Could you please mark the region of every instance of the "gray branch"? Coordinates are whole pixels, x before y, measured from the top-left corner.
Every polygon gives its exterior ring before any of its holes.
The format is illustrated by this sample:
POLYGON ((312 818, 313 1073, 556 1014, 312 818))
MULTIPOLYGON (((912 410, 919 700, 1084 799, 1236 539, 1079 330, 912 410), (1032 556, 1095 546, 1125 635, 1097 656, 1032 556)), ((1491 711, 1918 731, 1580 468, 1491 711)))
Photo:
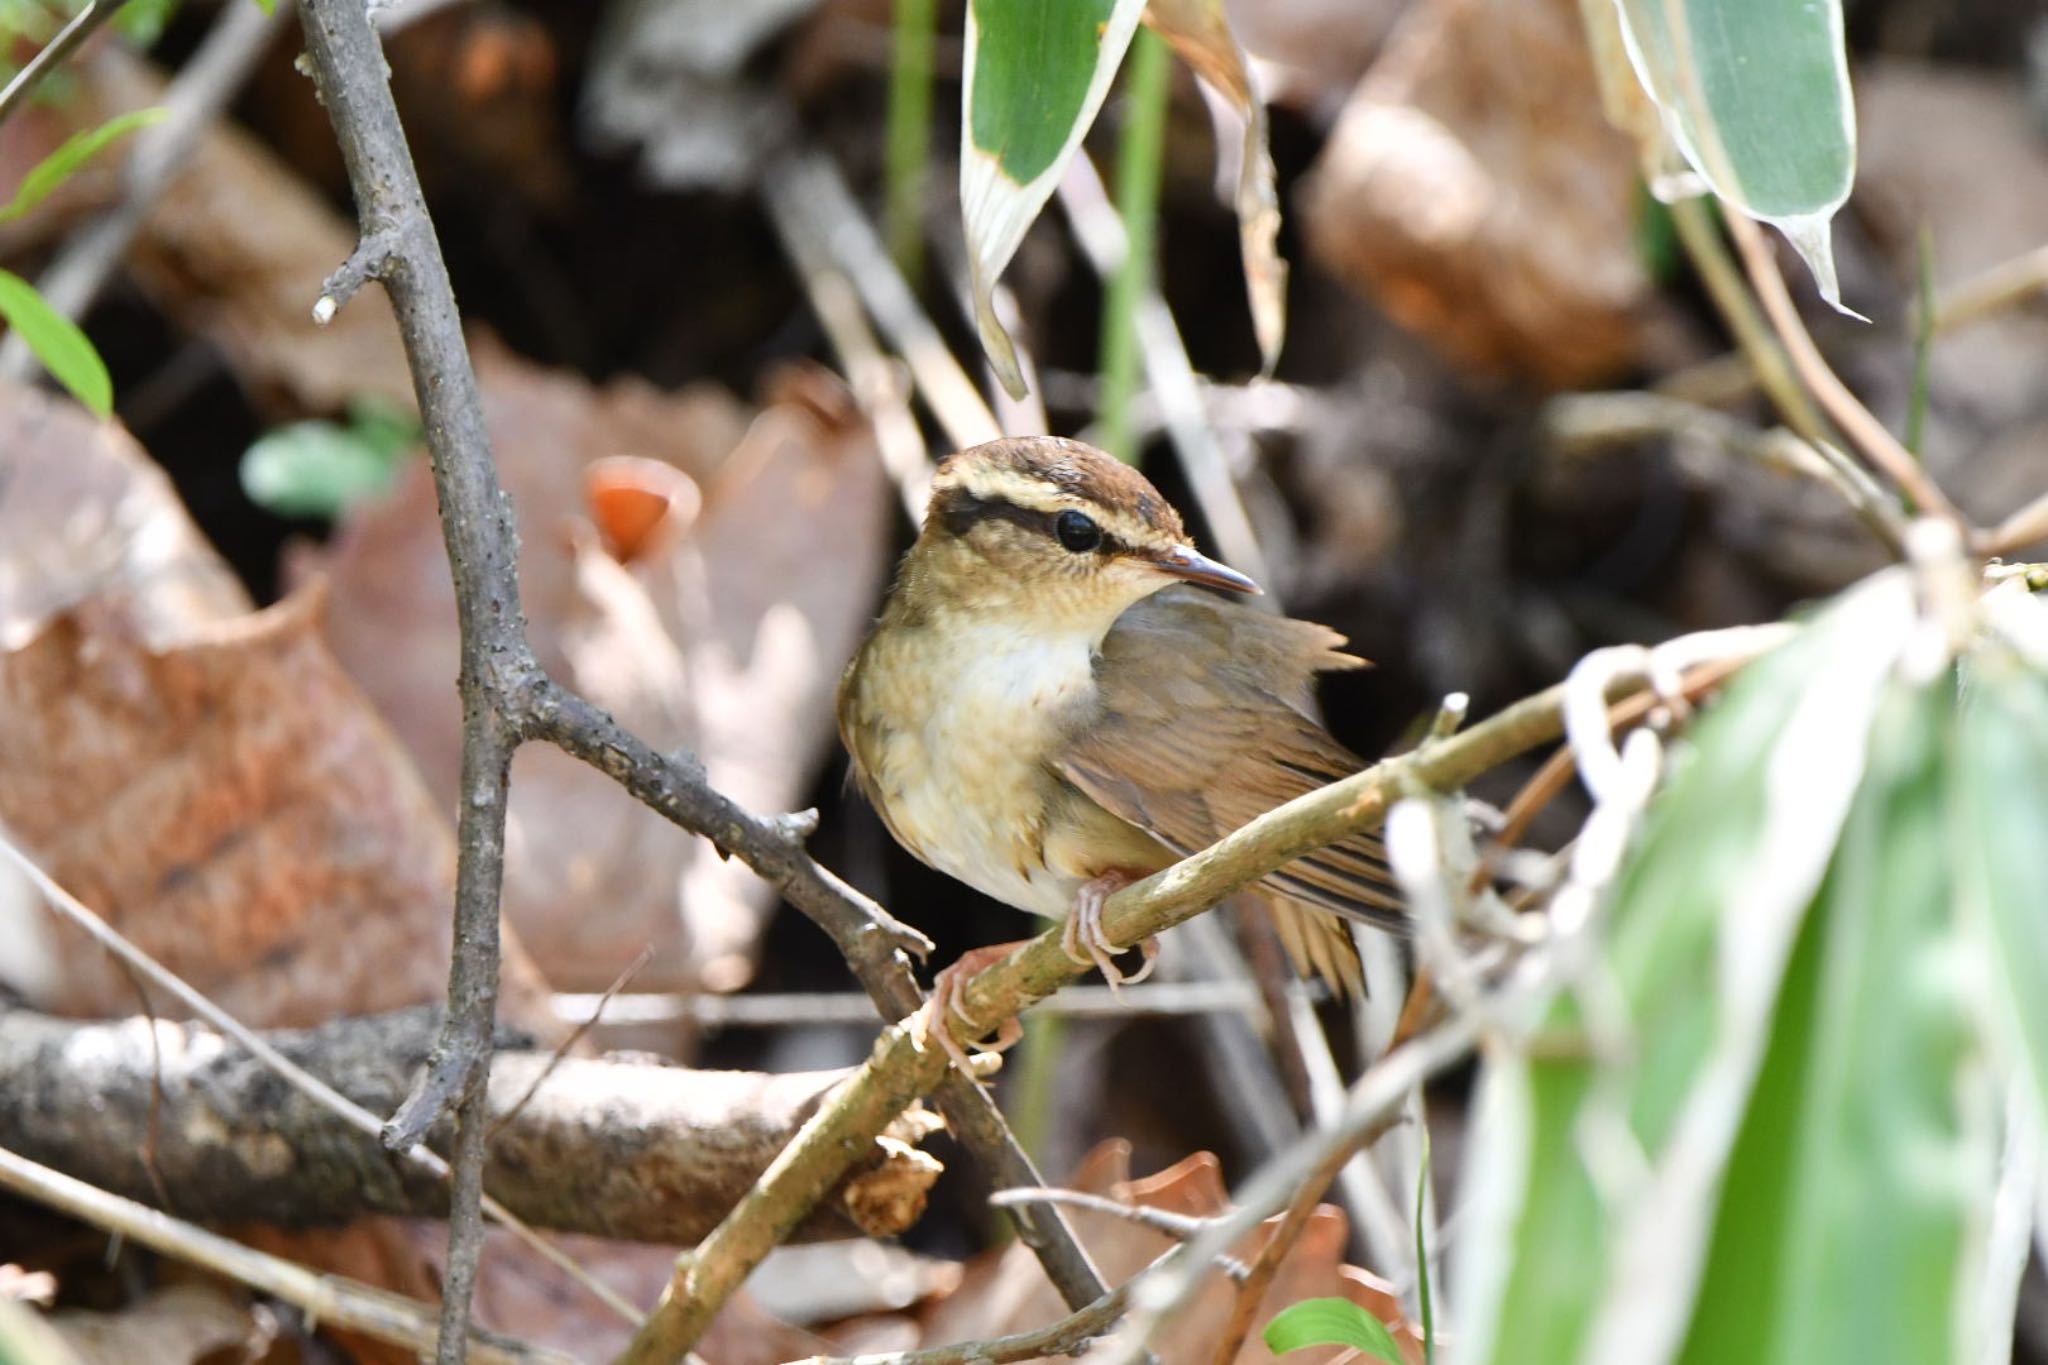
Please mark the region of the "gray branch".
MULTIPOLYGON (((328 1109, 279 1079, 261 1060, 204 1025, 139 1019, 84 1023, 15 1010, 0 1013, 0 1145, 98 1187, 200 1222, 254 1221, 294 1227, 341 1224, 369 1214, 441 1217, 448 1211, 449 1185, 415 1167, 396 1162, 369 1136, 337 1124, 328 1109)), ((737 1203, 844 1071, 776 1075, 697 1071, 642 1062, 552 1057, 508 1036, 491 1069, 486 1180, 496 1197, 525 1221, 544 1228, 669 1245, 693 1245, 737 1203)), ((440 1018, 437 1010, 416 1009, 267 1036, 283 1054, 371 1111, 389 1112, 427 1057, 440 1018)), ((913 1113, 893 1144, 876 1147, 798 1230, 799 1239, 895 1235, 916 1221, 939 1164, 913 1146, 937 1121, 913 1113)), ((451 1131, 444 1122, 426 1136, 444 1150, 451 1131)))
MULTIPOLYGON (((642 801, 745 861, 830 934, 887 1019, 901 1019, 923 1000, 901 951, 927 942, 810 860, 789 823, 751 815, 708 786, 699 767, 663 756, 541 672, 527 640, 517 587, 517 543, 508 501, 498 481, 452 289, 390 92, 382 54, 361 0, 307 0, 302 21, 314 80, 335 128, 356 200, 362 246, 332 282, 318 313, 329 318, 347 292, 376 277, 391 296, 420 403, 455 589, 461 638, 464 755, 458 832, 458 870, 448 1016, 423 1079, 386 1127, 387 1146, 404 1147, 455 1103, 458 1133, 440 1352, 442 1365, 461 1361, 481 1227, 478 1215, 486 1106, 485 1086, 498 974, 498 914, 509 759, 520 741, 543 737, 610 774, 642 801)), ((936 1098, 955 1133, 1002 1184, 1042 1184, 984 1090, 956 1077, 936 1098)), ((1077 1309, 1103 1294, 1103 1283, 1058 1213, 1040 1209, 1020 1218, 1021 1236, 1036 1249, 1063 1297, 1077 1309)))

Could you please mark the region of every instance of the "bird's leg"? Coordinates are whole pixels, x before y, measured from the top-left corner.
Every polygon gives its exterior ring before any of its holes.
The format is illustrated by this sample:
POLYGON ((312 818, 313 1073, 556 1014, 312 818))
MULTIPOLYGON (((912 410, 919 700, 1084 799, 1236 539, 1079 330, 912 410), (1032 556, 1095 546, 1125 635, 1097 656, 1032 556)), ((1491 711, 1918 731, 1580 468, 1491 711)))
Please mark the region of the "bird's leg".
MULTIPOLYGON (((970 1039, 984 1036, 988 1029, 965 1012, 963 994, 966 981, 1030 940, 1021 940, 971 949, 935 975, 929 1000, 905 1022, 913 1044, 921 1051, 935 1040, 958 1068, 972 1079, 979 1076, 952 1022, 957 1019, 970 1039)), ((1022 1023, 1013 1016, 1000 1023, 994 1044, 969 1043, 978 1053, 995 1054, 1006 1050, 1022 1039, 1022 1023)))
POLYGON ((1145 963, 1136 973, 1127 975, 1115 965, 1115 947, 1107 941, 1101 922, 1102 906, 1111 895, 1141 879, 1144 874, 1122 870, 1112 870, 1087 881, 1077 893, 1074 909, 1065 922, 1062 932, 1062 946, 1069 958, 1080 965, 1097 967, 1112 989, 1146 980, 1153 973, 1159 950, 1157 937, 1148 937, 1140 945, 1145 963))

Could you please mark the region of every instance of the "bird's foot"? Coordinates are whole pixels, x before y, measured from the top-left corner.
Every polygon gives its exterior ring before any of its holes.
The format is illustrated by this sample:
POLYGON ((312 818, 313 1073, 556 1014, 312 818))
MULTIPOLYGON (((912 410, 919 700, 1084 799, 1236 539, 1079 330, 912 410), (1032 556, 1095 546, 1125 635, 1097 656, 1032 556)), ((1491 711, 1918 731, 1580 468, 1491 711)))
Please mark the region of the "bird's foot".
POLYGON ((1149 937, 1139 944, 1145 963, 1136 973, 1125 974, 1114 961, 1118 948, 1107 940, 1101 921, 1103 905, 1110 896, 1141 878, 1140 874, 1112 871, 1087 881, 1077 893, 1074 910, 1066 920, 1062 932, 1062 946, 1070 960, 1083 966, 1094 965, 1114 991, 1124 984, 1136 984, 1149 978, 1155 968, 1159 949, 1157 937, 1149 937))
POLYGON ((976 1065, 969 1050, 984 1056, 996 1055, 1015 1045, 1023 1036, 1022 1024, 1014 1017, 1001 1021, 994 1044, 972 1041, 984 1037, 989 1026, 978 1023, 964 1008, 964 989, 967 981, 1029 940, 1018 940, 969 950, 935 976, 930 997, 922 1007, 905 1021, 912 1043, 922 1052, 934 1041, 963 1073, 976 1080, 989 1068, 976 1065))

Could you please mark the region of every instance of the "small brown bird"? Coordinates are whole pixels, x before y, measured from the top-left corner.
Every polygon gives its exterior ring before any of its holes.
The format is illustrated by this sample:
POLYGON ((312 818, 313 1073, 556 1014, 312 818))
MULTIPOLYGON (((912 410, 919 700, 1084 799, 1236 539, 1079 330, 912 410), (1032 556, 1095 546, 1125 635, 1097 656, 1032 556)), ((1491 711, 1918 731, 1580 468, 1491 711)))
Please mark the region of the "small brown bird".
MULTIPOLYGON (((1313 675, 1363 665, 1328 627, 1261 613, 1188 585, 1256 594, 1251 579, 1195 551, 1175 511, 1137 471, 1086 445, 1053 437, 1003 438, 949 456, 938 468, 922 533, 905 557, 879 620, 841 677, 838 720, 857 781, 896 839, 919 860, 1015 908, 1064 921, 1067 953, 1117 983, 1146 973, 1122 975, 1101 936, 1100 910, 1107 895, 1209 844, 1284 801, 1364 768, 1310 713, 1313 675)), ((1316 852, 1270 876, 1256 888, 1298 970, 1317 972, 1343 991, 1358 988, 1358 958, 1338 915, 1390 927, 1402 919, 1376 841, 1362 837, 1316 852)), ((958 984, 1010 944, 975 951, 941 975, 923 1028, 959 1009, 958 984)), ((939 1043, 964 1061, 948 1026, 938 1027, 939 1043)))

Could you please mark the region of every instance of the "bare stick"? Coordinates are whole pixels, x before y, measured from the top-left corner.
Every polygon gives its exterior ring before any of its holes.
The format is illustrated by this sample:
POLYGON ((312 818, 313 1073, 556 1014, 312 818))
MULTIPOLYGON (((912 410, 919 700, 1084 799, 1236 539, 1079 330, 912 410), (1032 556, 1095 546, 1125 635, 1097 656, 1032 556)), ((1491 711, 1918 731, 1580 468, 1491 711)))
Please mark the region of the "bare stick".
POLYGON ((1372 1134, 1366 1134, 1357 1141, 1334 1145, 1302 1182, 1279 1221, 1238 1286, 1232 1314, 1211 1358, 1213 1365, 1232 1365, 1251 1328, 1256 1312, 1287 1254, 1298 1242, 1323 1195, 1355 1153, 1371 1144, 1372 1134))
POLYGON ((1913 499, 1919 509, 1968 529, 1959 512, 1914 458, 1847 388, 1822 357, 1795 306, 1760 226, 1738 211, 1725 217, 1755 290, 1804 386, 1870 461, 1913 499))
MULTIPOLYGON (((353 1330, 419 1352, 433 1349, 439 1328, 428 1305, 342 1277, 320 1273, 245 1246, 148 1207, 111 1194, 0 1148, 0 1186, 173 1258, 215 1272, 300 1308, 311 1319, 353 1330)), ((494 1365, 573 1365, 574 1356, 474 1330, 468 1340, 474 1359, 494 1365)))
POLYGON ((816 233, 826 256, 848 276, 890 343, 905 357, 921 394, 957 449, 994 439, 1003 433, 980 393, 918 303, 832 161, 818 152, 801 152, 780 161, 768 170, 762 188, 771 211, 783 232, 816 233))
MULTIPOLYGON (((685 1023, 711 1029, 873 1024, 878 1017, 871 997, 857 992, 752 993, 728 996, 630 992, 614 997, 604 1013, 609 1024, 669 1025, 685 1023)), ((1120 987, 1073 985, 1039 1007, 1038 1013, 1085 1019, 1118 1019, 1242 1013, 1259 1008, 1257 989, 1237 979, 1158 982, 1120 987)), ((553 997, 554 1014, 566 1024, 588 1019, 598 997, 586 994, 558 994, 553 997)), ((1312 994, 1318 991, 1318 983, 1303 983, 1312 994)))
POLYGON ((97 28, 121 7, 122 0, 89 0, 15 76, 0 93, 0 124, 13 115, 41 80, 76 51, 97 28))
POLYGON ((899 377, 899 367, 885 355, 869 326, 855 285, 820 243, 809 214, 799 211, 792 195, 777 192, 765 198, 786 255, 795 267, 812 309, 824 329, 856 399, 872 424, 885 465, 898 490, 908 517, 914 525, 924 517, 933 465, 899 377))
POLYGON ((896 1353, 873 1354, 849 1358, 812 1357, 796 1365, 1005 1365, 1009 1362, 1050 1359, 1054 1357, 1078 1355, 1082 1349, 1105 1333, 1124 1313, 1131 1281, 1125 1283, 1069 1316, 1044 1327, 996 1338, 896 1353))
POLYGON ((997 1207, 1010 1207, 1037 1202, 1057 1203, 1090 1210, 1159 1232, 1178 1241, 1188 1240, 1204 1229, 1210 1220, 1151 1206, 1124 1202, 1091 1192, 1054 1187, 1001 1189, 990 1196, 989 1203, 997 1207))

